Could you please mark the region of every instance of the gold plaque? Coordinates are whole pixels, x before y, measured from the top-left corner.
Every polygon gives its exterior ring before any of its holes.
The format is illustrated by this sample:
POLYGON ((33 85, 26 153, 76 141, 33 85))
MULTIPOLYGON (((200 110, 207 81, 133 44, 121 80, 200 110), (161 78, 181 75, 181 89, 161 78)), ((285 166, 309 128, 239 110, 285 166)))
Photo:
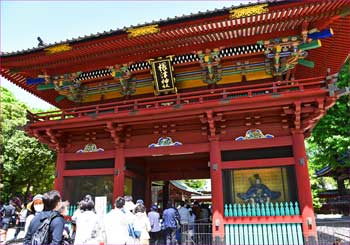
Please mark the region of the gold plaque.
POLYGON ((177 90, 175 86, 175 79, 173 75, 173 67, 171 61, 171 59, 163 59, 159 60, 155 60, 157 61, 151 60, 150 62, 152 70, 152 74, 154 78, 154 84, 155 94, 157 95, 162 93, 177 92, 177 90))

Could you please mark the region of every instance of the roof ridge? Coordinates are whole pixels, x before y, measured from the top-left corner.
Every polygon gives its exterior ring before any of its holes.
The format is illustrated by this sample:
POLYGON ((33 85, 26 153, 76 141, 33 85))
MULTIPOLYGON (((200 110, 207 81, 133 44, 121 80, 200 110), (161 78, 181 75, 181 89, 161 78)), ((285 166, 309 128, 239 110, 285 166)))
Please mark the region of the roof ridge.
POLYGON ((44 45, 45 46, 35 47, 14 51, 9 52, 5 52, 1 51, 0 55, 4 57, 28 53, 35 51, 40 51, 52 47, 59 45, 66 44, 72 44, 87 41, 91 39, 110 36, 111 35, 126 34, 127 29, 134 28, 138 28, 150 25, 158 24, 159 25, 169 24, 173 24, 177 22, 185 21, 188 19, 203 17, 207 16, 208 17, 212 17, 212 15, 208 15, 215 13, 220 14, 224 11, 229 11, 235 9, 244 8, 249 6, 253 6, 267 3, 272 4, 283 2, 289 2, 286 0, 275 0, 271 1, 267 0, 259 1, 259 0, 255 3, 249 2, 245 4, 241 3, 237 6, 233 5, 230 7, 225 7, 218 9, 204 11, 199 11, 196 13, 184 14, 180 17, 176 16, 172 17, 168 17, 166 20, 161 19, 157 21, 146 22, 142 24, 132 25, 128 27, 124 27, 115 29, 115 30, 111 29, 108 31, 98 32, 94 34, 87 35, 75 37, 69 39, 58 41, 44 45))

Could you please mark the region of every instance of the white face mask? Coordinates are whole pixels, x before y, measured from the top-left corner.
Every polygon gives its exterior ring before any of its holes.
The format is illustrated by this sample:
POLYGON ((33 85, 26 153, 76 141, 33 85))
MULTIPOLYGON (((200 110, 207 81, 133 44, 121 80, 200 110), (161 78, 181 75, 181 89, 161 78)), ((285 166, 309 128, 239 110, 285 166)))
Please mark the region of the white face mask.
POLYGON ((36 204, 38 205, 34 205, 34 209, 36 212, 40 212, 43 211, 44 207, 44 205, 42 204, 36 204))

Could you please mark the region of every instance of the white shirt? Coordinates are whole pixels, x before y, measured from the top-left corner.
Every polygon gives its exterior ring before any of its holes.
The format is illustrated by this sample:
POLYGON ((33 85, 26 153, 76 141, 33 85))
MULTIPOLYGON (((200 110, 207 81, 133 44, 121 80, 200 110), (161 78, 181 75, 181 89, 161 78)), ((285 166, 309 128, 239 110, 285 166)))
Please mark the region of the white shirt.
POLYGON ((190 213, 188 209, 184 207, 180 207, 178 210, 180 217, 180 223, 183 224, 189 224, 190 220, 190 213))
POLYGON ((125 244, 128 240, 129 236, 128 229, 128 218, 126 214, 124 213, 119 209, 116 208, 112 210, 105 216, 105 229, 107 241, 106 244, 125 244))
POLYGON ((87 244, 87 243, 91 244, 91 240, 95 240, 96 239, 92 239, 93 230, 97 231, 98 227, 98 216, 92 211, 83 211, 79 213, 78 213, 76 217, 76 227, 77 227, 75 239, 74 244, 87 244))
POLYGON ((31 215, 27 216, 25 224, 24 234, 25 236, 27 232, 30 224, 35 215, 33 214, 29 214, 31 215))
POLYGON ((146 240, 150 239, 149 232, 151 229, 150 221, 149 220, 145 213, 143 213, 139 212, 135 214, 134 226, 134 230, 137 231, 141 231, 141 235, 139 239, 140 240, 146 240))

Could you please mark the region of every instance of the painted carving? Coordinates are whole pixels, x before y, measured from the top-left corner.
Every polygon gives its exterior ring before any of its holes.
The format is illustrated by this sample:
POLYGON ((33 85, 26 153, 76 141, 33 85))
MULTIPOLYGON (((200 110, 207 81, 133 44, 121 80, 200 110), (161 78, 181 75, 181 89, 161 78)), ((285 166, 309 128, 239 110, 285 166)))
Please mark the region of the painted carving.
POLYGON ((122 66, 120 65, 116 65, 113 67, 108 67, 111 71, 112 76, 117 80, 120 82, 120 93, 126 97, 128 97, 136 92, 136 81, 132 78, 132 74, 127 64, 123 64, 122 66))
POLYGON ((137 37, 151 34, 158 33, 160 30, 158 25, 148 25, 150 26, 146 26, 135 28, 131 28, 127 29, 128 35, 129 38, 133 38, 137 37))
POLYGON ((244 193, 237 193, 237 196, 244 201, 249 201, 253 204, 256 203, 268 203, 272 200, 278 199, 281 195, 281 193, 279 192, 272 191, 264 184, 261 181, 259 174, 255 174, 254 176, 254 180, 253 181, 250 177, 249 180, 251 184, 250 188, 244 193))
POLYGON ((81 99, 82 94, 81 93, 81 82, 75 79, 82 73, 80 72, 75 72, 75 73, 60 75, 62 76, 56 76, 52 77, 52 81, 54 85, 54 89, 61 95, 64 95, 68 99, 75 102, 79 102, 81 99))
POLYGON ((268 4, 261 4, 259 5, 258 5, 246 7, 236 9, 232 9, 230 12, 230 18, 233 19, 244 17, 261 14, 266 13, 269 11, 267 7, 268 7, 268 4))
POLYGON ((212 52, 210 49, 206 49, 205 52, 200 51, 197 53, 199 58, 199 62, 201 66, 202 70, 202 79, 205 83, 210 84, 215 84, 222 79, 222 68, 220 64, 220 59, 219 54, 220 50, 215 48, 212 52))
POLYGON ((321 41, 318 39, 330 37, 334 34, 331 28, 320 31, 316 29, 311 30, 307 31, 307 24, 303 24, 302 31, 300 36, 293 36, 281 38, 276 38, 271 40, 259 41, 258 44, 264 45, 265 51, 264 51, 266 58, 266 73, 270 74, 274 76, 280 76, 286 74, 286 80, 289 80, 290 76, 292 75, 291 72, 295 67, 298 64, 305 66, 309 68, 314 68, 314 62, 305 59, 308 55, 307 50, 313 49, 321 47, 321 41))
POLYGON ((102 148, 97 148, 96 144, 90 143, 88 144, 86 144, 84 148, 85 149, 81 149, 76 152, 76 153, 80 153, 95 152, 102 152, 105 150, 102 148))
POLYGON ((161 137, 159 138, 157 143, 153 143, 148 146, 150 148, 162 147, 167 146, 179 146, 183 144, 180 142, 175 141, 174 143, 171 137, 161 137))
POLYGON ((274 136, 270 134, 266 134, 264 135, 260 129, 251 129, 246 132, 245 136, 241 136, 236 138, 235 140, 238 141, 254 139, 270 138, 274 138, 274 136))

